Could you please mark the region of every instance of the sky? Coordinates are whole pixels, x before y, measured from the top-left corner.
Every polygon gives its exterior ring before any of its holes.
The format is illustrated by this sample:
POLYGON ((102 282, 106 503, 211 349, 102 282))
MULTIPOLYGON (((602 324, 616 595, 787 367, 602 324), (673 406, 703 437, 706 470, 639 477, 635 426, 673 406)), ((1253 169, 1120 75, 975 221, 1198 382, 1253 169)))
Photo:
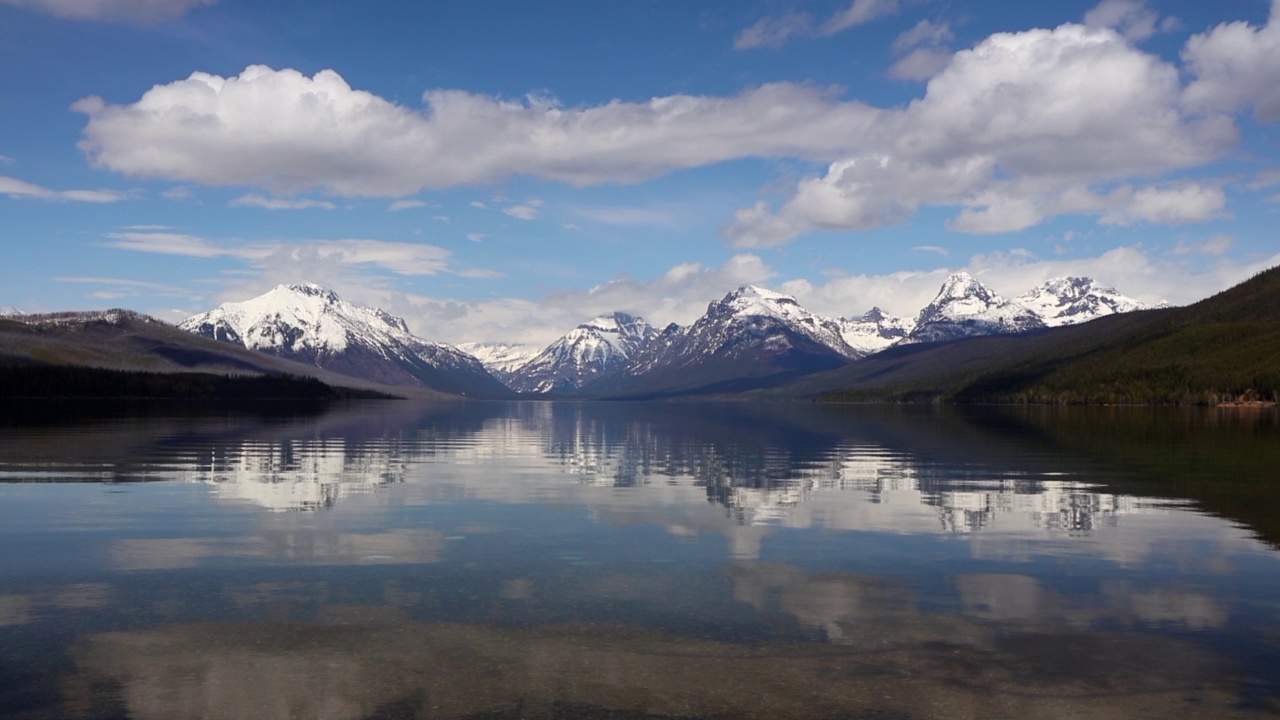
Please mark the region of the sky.
POLYGON ((930 300, 949 273, 965 269, 1008 298, 1056 276, 1085 275, 1147 303, 1190 304, 1280 262, 1280 0, 1045 0, 539 0, 346 1, 315 0, 0 0, 0 307, 32 312, 126 307, 172 321, 294 281, 322 283, 353 303, 385 307, 430 341, 545 343, 598 314, 625 310, 658 325, 693 322, 711 302, 744 283, 786 292, 823 315, 857 317, 872 307, 911 316, 930 300))

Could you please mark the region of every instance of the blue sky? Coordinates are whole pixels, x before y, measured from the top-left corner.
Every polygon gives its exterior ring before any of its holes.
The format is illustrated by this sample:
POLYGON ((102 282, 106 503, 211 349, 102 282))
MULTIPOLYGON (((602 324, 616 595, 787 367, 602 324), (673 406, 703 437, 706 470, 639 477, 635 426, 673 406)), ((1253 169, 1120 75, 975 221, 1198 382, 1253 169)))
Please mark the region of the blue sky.
POLYGON ((745 282, 790 292, 817 313, 854 316, 877 304, 898 315, 918 311, 950 271, 966 269, 1009 297, 1057 275, 1086 274, 1144 301, 1186 303, 1205 297, 1280 261, 1280 81, 1280 0, 1043 2, 944 0, 719 0, 380 2, 193 0, 0 0, 0 304, 28 312, 124 306, 173 320, 292 281, 319 281, 351 300, 401 313, 418 334, 433 340, 545 342, 594 314, 623 309, 660 324, 692 321, 710 301, 745 282))

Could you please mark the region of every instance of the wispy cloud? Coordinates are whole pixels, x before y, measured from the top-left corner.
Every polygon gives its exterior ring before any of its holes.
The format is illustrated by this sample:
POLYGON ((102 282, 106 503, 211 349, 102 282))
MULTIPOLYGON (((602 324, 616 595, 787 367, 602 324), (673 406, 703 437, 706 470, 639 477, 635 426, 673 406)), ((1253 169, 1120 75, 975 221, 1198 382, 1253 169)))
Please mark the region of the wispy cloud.
POLYGON ((298 199, 270 198, 257 194, 249 194, 230 200, 229 205, 233 207, 254 207, 271 210, 294 210, 317 209, 331 210, 337 208, 333 202, 313 199, 298 199))
POLYGON ((53 278, 57 282, 106 286, 111 289, 95 291, 92 296, 101 299, 111 299, 146 295, 153 296, 190 298, 200 297, 200 293, 194 292, 190 289, 161 283, 131 279, 91 276, 62 276, 53 278))
POLYGON ((793 38, 834 35, 885 16, 897 13, 899 9, 898 0, 854 0, 851 4, 835 13, 819 25, 810 13, 793 11, 763 18, 741 31, 735 38, 734 49, 745 50, 765 47, 772 48, 780 47, 793 38))
POLYGON ((199 6, 213 4, 218 0, 0 0, 0 4, 26 8, 62 18, 78 20, 126 20, 138 22, 153 22, 180 16, 199 6))
POLYGON ((609 225, 638 225, 669 226, 673 224, 675 219, 671 213, 665 210, 653 208, 627 207, 603 207, 599 208, 581 208, 576 210, 577 214, 585 218, 609 225))
POLYGON ((899 10, 898 0, 854 0, 848 7, 836 13, 821 26, 820 31, 823 35, 832 35, 856 26, 861 25, 886 16, 896 14, 899 10))
POLYGON ((541 200, 533 199, 524 203, 507 207, 502 210, 503 213, 522 220, 532 220, 537 218, 539 214, 539 209, 543 203, 541 200))
POLYGON ((388 208, 389 211, 396 212, 411 209, 427 207, 428 204, 424 201, 420 200, 397 200, 390 204, 388 208))
POLYGON ((1135 42, 1145 40, 1160 32, 1173 32, 1181 26, 1179 19, 1172 17, 1161 18, 1158 13, 1148 7, 1146 0, 1105 0, 1086 13, 1083 19, 1086 26, 1113 28, 1130 40, 1135 42))
POLYGON ((127 197, 122 193, 110 190, 54 190, 7 176, 0 176, 0 195, 5 195, 14 199, 33 199, 51 201, 66 201, 96 203, 108 203, 122 201, 127 197))
POLYGON ((394 242, 361 238, 329 240, 284 241, 238 244, 222 243, 187 234, 158 232, 109 233, 105 245, 114 249, 198 258, 227 258, 241 261, 258 270, 274 267, 285 267, 292 263, 312 263, 373 268, 404 276, 426 276, 444 273, 460 274, 467 271, 469 277, 487 277, 484 270, 452 268, 449 262, 452 252, 439 246, 423 243, 394 242))
POLYGON ((945 45, 955 38, 948 23, 923 19, 910 29, 899 35, 895 40, 891 48, 894 55, 899 57, 890 68, 889 73, 890 77, 908 80, 926 80, 933 77, 950 63, 953 53, 945 45))
POLYGON ((200 237, 185 234, 160 232, 127 232, 123 233, 110 233, 105 236, 111 239, 105 245, 112 248, 140 252, 200 258, 230 257, 247 260, 257 259, 268 256, 272 250, 267 246, 217 246, 200 237))
POLYGON ((1174 255, 1185 255, 1194 254, 1218 257, 1223 255, 1234 245, 1235 237, 1225 234, 1217 234, 1201 242, 1180 242, 1170 253, 1174 255))
POLYGON ((944 247, 933 245, 922 245, 918 246, 914 246, 912 249, 917 251, 933 253, 944 256, 949 255, 949 250, 944 247))
POLYGON ((740 32, 735 39, 734 48, 741 50, 769 47, 773 48, 780 47, 793 37, 801 37, 813 34, 815 30, 814 18, 808 13, 791 12, 780 16, 763 18, 740 32))

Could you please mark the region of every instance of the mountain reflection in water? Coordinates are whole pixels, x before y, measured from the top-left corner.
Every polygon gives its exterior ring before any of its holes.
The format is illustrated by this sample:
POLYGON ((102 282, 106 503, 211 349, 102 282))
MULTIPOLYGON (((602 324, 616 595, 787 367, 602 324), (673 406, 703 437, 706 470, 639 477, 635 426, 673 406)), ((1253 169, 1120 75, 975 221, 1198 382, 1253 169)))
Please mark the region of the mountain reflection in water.
POLYGON ((0 716, 105 718, 928 717, 1252 717, 1280 711, 1280 561, 1276 549, 1274 477, 1280 434, 1273 415, 1215 411, 984 409, 737 404, 417 403, 389 401, 298 413, 190 412, 169 408, 0 421, 0 540, 16 550, 0 562, 0 716))

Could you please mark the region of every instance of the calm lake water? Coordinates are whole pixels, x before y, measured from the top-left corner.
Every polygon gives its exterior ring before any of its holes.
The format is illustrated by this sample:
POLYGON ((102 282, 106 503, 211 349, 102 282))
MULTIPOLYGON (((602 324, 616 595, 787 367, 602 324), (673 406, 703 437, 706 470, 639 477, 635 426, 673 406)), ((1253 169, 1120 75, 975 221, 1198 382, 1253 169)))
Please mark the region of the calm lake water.
POLYGON ((784 405, 372 402, 326 408, 11 406, 0 414, 0 716, 8 718, 850 718, 1215 718, 1276 716, 1280 709, 1280 420, 1274 410, 1033 409, 784 405))

